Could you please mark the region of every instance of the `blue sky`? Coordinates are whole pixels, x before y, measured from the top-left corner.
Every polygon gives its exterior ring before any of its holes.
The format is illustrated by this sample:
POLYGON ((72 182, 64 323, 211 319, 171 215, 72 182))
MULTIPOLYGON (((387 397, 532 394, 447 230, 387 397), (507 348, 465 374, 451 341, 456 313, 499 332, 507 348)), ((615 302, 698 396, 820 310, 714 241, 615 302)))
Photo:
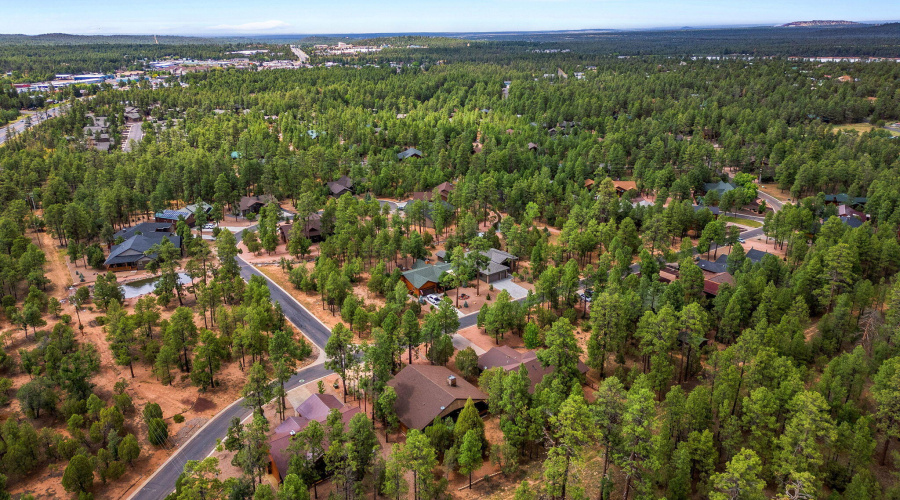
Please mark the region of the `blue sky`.
POLYGON ((84 34, 182 34, 187 35, 293 33, 344 33, 533 30, 675 27, 732 24, 775 24, 798 20, 833 19, 864 21, 900 19, 900 0, 513 0, 261 0, 52 0, 32 1, 10 0, 0 12, 0 33, 35 34, 57 32, 84 34))

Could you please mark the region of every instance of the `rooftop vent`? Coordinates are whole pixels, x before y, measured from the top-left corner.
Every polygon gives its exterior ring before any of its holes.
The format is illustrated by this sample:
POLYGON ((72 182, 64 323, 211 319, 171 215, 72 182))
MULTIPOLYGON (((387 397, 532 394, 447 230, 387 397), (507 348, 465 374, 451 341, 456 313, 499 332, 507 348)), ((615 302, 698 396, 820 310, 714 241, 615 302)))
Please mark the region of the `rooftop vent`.
POLYGON ((455 376, 454 375, 450 375, 447 379, 447 382, 449 386, 454 387, 457 385, 457 381, 455 376))
POLYGON ((290 433, 291 436, 295 435, 295 431, 293 430, 291 430, 290 433))

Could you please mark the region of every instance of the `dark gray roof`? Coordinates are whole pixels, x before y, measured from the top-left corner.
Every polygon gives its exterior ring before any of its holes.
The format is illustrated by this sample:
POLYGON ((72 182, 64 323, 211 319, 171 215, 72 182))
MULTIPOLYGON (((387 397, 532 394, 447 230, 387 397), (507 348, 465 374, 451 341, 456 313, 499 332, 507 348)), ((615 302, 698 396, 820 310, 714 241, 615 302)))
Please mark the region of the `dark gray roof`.
POLYGON ((709 272, 714 273, 718 273, 727 272, 727 268, 725 264, 710 261, 703 259, 699 259, 697 262, 697 266, 703 270, 709 272))
POLYGON ((397 155, 398 159, 401 160, 406 159, 413 156, 421 156, 424 154, 419 150, 414 148, 410 148, 402 152, 397 155))
POLYGON ((746 258, 755 264, 761 261, 765 256, 770 254, 766 252, 754 249, 750 249, 750 250, 746 252, 746 258))
POLYGON ((120 230, 114 234, 114 239, 119 238, 126 240, 139 233, 144 234, 159 232, 170 232, 172 228, 172 223, 142 222, 131 227, 125 228, 120 230))
POLYGON ((863 225, 863 221, 855 217, 850 217, 846 216, 844 217, 840 217, 840 219, 843 223, 851 228, 857 228, 863 225))
POLYGON ((155 214, 156 218, 169 219, 175 221, 179 220, 179 217, 183 218, 186 220, 193 214, 189 211, 184 209, 178 210, 164 210, 155 214))
POLYGON ((693 208, 695 212, 699 211, 705 208, 709 209, 712 214, 714 215, 718 215, 721 213, 719 208, 714 206, 708 207, 704 205, 693 205, 693 208))
MULTIPOLYGON (((168 233, 154 232, 152 233, 137 235, 133 236, 121 244, 113 247, 108 258, 105 262, 106 266, 121 264, 128 264, 137 262, 144 257, 144 252, 151 249, 156 244, 160 243, 167 237, 177 249, 181 247, 181 238, 173 233, 168 233)), ((147 256, 151 261, 156 258, 155 254, 147 256)))

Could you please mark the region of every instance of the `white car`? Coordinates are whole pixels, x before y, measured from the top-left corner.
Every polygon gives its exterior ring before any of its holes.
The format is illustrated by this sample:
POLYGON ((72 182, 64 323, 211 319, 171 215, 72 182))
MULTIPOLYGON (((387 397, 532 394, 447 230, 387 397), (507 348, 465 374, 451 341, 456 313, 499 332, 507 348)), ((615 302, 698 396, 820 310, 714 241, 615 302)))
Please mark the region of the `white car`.
POLYGON ((743 238, 738 238, 738 242, 740 243, 744 243, 747 241, 743 238))
POLYGON ((439 294, 430 294, 425 297, 426 301, 435 306, 438 306, 442 300, 442 296, 439 294))
POLYGON ((210 230, 216 227, 216 224, 214 223, 208 223, 204 225, 201 227, 205 230, 210 230))

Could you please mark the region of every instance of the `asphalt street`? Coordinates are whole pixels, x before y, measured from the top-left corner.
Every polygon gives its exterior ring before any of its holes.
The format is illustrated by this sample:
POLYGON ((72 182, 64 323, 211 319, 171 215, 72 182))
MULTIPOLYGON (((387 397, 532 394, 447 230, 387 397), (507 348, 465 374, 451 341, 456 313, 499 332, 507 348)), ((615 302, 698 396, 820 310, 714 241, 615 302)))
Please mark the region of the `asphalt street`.
MULTIPOLYGON (((31 128, 51 118, 58 116, 68 109, 68 104, 52 108, 46 111, 40 111, 31 115, 31 128)), ((5 143, 8 138, 8 134, 12 131, 14 135, 18 135, 26 129, 26 120, 23 118, 4 127, 0 127, 0 144, 5 143)))
MULTIPOLYGON (((176 480, 189 460, 201 460, 209 455, 214 449, 219 439, 225 436, 234 416, 243 419, 250 415, 250 410, 241 405, 244 399, 240 399, 214 417, 164 463, 130 498, 134 500, 161 500, 174 490, 176 480)), ((267 278, 272 300, 280 303, 287 319, 322 350, 330 335, 330 331, 283 290, 267 278)), ((302 369, 289 380, 285 388, 289 390, 332 373, 320 362, 302 369)), ((252 275, 264 276, 249 264, 238 257, 237 262, 241 269, 241 276, 248 281, 252 275)))

